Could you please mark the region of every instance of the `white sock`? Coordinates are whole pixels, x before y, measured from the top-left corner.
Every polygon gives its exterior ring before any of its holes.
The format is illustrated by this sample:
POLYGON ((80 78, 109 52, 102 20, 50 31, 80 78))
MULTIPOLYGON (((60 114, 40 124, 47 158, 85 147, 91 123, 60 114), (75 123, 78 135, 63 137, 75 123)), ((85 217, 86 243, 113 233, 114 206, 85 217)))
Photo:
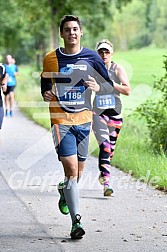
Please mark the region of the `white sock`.
POLYGON ((79 190, 77 180, 67 178, 67 180, 65 180, 64 185, 65 186, 64 189, 63 189, 66 201, 67 204, 69 209, 72 221, 72 223, 74 222, 76 214, 80 213, 79 212, 79 190))

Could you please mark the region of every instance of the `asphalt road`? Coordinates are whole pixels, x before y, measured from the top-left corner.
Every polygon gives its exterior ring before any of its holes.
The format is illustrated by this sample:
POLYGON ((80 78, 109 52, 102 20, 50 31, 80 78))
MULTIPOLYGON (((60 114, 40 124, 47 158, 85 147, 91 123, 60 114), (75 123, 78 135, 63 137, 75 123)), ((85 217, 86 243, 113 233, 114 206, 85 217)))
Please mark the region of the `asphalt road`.
POLYGON ((52 142, 51 134, 41 127, 28 120, 20 113, 16 106, 14 118, 4 118, 3 128, 0 133, 0 252, 12 251, 23 252, 39 252, 37 251, 56 252, 62 251, 69 252, 97 252, 99 251, 120 252, 124 251, 129 252, 156 252, 167 251, 167 195, 154 189, 149 186, 131 178, 130 174, 126 174, 112 167, 112 183, 114 190, 113 196, 108 198, 103 197, 102 187, 98 184, 98 178, 97 159, 90 156, 87 161, 83 177, 80 183, 80 211, 82 216, 82 220, 86 233, 83 239, 75 241, 71 240, 69 234, 71 227, 70 216, 64 216, 60 213, 57 205, 59 197, 57 190, 57 184, 63 179, 63 170, 61 164, 57 159, 52 142))

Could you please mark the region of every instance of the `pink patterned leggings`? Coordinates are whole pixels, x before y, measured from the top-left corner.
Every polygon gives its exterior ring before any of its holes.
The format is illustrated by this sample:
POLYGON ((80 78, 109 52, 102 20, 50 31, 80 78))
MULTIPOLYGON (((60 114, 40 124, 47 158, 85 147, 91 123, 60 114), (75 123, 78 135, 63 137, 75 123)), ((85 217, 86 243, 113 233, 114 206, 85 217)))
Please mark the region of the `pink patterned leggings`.
POLYGON ((113 157, 117 139, 121 128, 123 123, 123 120, 122 115, 110 116, 102 114, 100 115, 93 113, 93 123, 92 127, 99 146, 99 158, 98 160, 99 164, 99 168, 102 177, 108 177, 108 181, 109 180, 110 174, 110 162, 112 158, 113 157))

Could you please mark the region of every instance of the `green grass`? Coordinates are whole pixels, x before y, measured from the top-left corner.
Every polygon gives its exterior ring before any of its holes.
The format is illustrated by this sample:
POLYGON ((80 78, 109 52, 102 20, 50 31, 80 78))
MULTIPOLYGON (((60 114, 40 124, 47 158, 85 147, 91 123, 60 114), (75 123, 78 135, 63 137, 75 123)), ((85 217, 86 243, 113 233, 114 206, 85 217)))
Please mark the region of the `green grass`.
POLYGON ((132 68, 133 73, 132 78, 130 78, 131 83, 132 87, 136 87, 138 85, 142 83, 149 84, 147 85, 152 86, 155 79, 154 76, 159 77, 163 75, 164 71, 163 66, 163 62, 164 58, 163 55, 167 55, 167 49, 157 49, 149 47, 148 48, 144 48, 142 49, 123 52, 115 52, 114 56, 113 57, 113 61, 119 62, 121 60, 125 61, 124 63, 126 69, 126 62, 129 63, 132 68))
MULTIPOLYGON (((136 178, 140 179, 155 186, 159 189, 167 191, 167 175, 166 171, 167 163, 167 159, 163 154, 159 155, 154 154, 149 144, 147 133, 148 131, 144 120, 138 119, 133 113, 134 109, 150 95, 155 78, 161 78, 164 72, 163 65, 163 55, 167 54, 167 50, 163 49, 148 48, 144 48, 139 50, 134 50, 126 52, 116 52, 113 58, 114 62, 122 63, 129 75, 132 88, 132 94, 128 97, 123 97, 123 104, 124 122, 117 144, 112 164, 122 170, 128 173, 131 171, 131 174, 136 178), (147 182, 144 178, 148 177, 147 182)), ((40 78, 32 78, 33 69, 28 66, 20 66, 20 74, 16 91, 16 97, 18 104, 22 105, 20 108, 30 119, 34 120, 39 124, 48 129, 50 128, 50 121, 48 117, 41 118, 45 114, 49 115, 47 103, 44 103, 40 94, 40 78), (23 102, 26 102, 26 106, 24 106, 23 102)), ((98 147, 95 139, 93 133, 91 133, 91 139, 89 149, 89 153, 96 156, 98 155, 98 147)))
POLYGON ((49 114, 48 103, 43 102, 42 96, 40 94, 40 78, 33 78, 32 75, 34 71, 33 71, 32 67, 24 65, 25 66, 19 66, 19 70, 18 83, 15 94, 18 105, 21 111, 30 119, 34 121, 40 125, 48 129, 50 128, 50 123, 49 114))
MULTIPOLYGON (((146 139, 147 135, 147 131, 143 126, 144 122, 134 117, 135 121, 129 118, 125 118, 123 127, 122 127, 119 138, 118 138, 114 156, 111 163, 113 166, 117 167, 125 172, 133 175, 137 179, 142 178, 146 178, 148 173, 149 175, 148 182, 152 181, 151 185, 152 183, 155 187, 155 182, 157 182, 156 187, 161 190, 167 190, 167 176, 166 172, 167 162, 167 158, 163 154, 159 155, 155 155, 149 145, 146 139)), ((97 147, 96 141, 92 133, 91 136, 91 141, 89 151, 92 155, 97 156, 99 151, 97 147)))

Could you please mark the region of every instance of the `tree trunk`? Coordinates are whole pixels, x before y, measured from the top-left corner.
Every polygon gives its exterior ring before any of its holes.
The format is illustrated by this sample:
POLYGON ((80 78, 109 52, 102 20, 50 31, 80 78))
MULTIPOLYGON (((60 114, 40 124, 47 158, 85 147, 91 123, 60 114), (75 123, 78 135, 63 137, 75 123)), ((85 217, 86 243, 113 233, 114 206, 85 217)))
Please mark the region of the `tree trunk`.
POLYGON ((51 16, 51 20, 50 35, 50 50, 52 50, 58 47, 59 45, 59 29, 57 21, 56 23, 56 18, 55 18, 57 13, 57 9, 54 5, 54 1, 52 0, 50 0, 51 16))
POLYGON ((56 23, 55 21, 54 23, 54 19, 51 23, 50 32, 50 50, 52 50, 58 47, 59 45, 59 29, 56 23))

